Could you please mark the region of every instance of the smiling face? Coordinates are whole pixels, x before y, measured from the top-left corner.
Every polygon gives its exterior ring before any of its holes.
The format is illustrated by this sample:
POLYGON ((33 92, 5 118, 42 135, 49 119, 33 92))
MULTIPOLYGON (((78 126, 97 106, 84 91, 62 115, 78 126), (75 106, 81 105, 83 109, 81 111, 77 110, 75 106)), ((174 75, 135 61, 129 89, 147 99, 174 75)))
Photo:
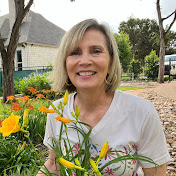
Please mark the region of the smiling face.
POLYGON ((71 81, 76 88, 77 90, 86 89, 96 89, 101 90, 101 89, 105 90, 105 85, 104 81, 108 72, 109 67, 110 63, 110 58, 107 46, 105 37, 102 32, 99 31, 94 29, 88 29, 84 34, 82 39, 79 44, 78 48, 71 52, 71 54, 67 57, 66 62, 66 67, 68 75, 71 81))

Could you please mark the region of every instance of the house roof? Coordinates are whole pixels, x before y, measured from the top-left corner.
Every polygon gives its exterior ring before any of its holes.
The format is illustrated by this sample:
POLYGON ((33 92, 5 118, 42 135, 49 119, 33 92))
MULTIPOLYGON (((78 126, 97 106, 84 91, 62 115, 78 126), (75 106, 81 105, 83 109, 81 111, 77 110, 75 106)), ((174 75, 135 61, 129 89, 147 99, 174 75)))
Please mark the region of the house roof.
MULTIPOLYGON (((34 43, 50 45, 59 45, 64 34, 65 34, 65 30, 59 27, 47 20, 41 15, 32 11, 29 11, 29 12, 23 21, 22 25, 21 26, 20 34, 19 43, 34 43)), ((1 36, 5 39, 7 39, 5 43, 6 46, 9 40, 10 29, 9 18, 9 14, 1 17, 0 18, 0 30, 1 36)))

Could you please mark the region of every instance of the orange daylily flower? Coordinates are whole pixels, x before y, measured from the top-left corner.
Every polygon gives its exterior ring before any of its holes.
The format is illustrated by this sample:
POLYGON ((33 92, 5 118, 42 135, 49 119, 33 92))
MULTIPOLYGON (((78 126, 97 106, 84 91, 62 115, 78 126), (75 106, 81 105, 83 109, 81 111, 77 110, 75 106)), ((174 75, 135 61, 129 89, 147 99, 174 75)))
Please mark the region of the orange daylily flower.
POLYGON ((2 127, 0 128, 0 132, 3 133, 3 137, 7 137, 8 136, 12 133, 16 133, 16 132, 20 131, 20 128, 18 124, 19 123, 19 119, 22 117, 18 116, 15 116, 12 112, 11 115, 6 119, 2 122, 2 127))
POLYGON ((40 99, 44 98, 45 100, 45 96, 42 94, 36 94, 36 99, 40 99))
POLYGON ((47 90, 43 89, 42 92, 46 94, 50 92, 50 90, 47 90))
POLYGON ((22 96, 24 97, 19 97, 20 100, 22 100, 22 102, 27 102, 29 100, 29 96, 22 96))
POLYGON ((60 115, 54 119, 56 119, 56 121, 59 121, 63 123, 70 123, 72 121, 68 118, 62 118, 60 115))
POLYGON ((34 111, 34 107, 32 105, 27 107, 29 108, 27 109, 30 109, 34 111))
POLYGON ((27 101, 29 102, 25 102, 27 103, 25 104, 28 109, 32 109, 34 112, 34 108, 31 104, 30 106, 30 101, 27 101))
POLYGON ((23 110, 22 107, 22 105, 16 103, 12 103, 12 107, 11 112, 13 109, 16 113, 18 110, 23 110))
POLYGON ((51 113, 55 113, 55 110, 51 109, 49 109, 45 107, 42 105, 38 108, 40 112, 51 113))
POLYGON ((11 100, 11 101, 16 98, 13 96, 8 96, 7 99, 7 101, 11 100))
POLYGON ((28 89, 33 95, 33 92, 36 92, 36 89, 32 87, 28 87, 28 89))

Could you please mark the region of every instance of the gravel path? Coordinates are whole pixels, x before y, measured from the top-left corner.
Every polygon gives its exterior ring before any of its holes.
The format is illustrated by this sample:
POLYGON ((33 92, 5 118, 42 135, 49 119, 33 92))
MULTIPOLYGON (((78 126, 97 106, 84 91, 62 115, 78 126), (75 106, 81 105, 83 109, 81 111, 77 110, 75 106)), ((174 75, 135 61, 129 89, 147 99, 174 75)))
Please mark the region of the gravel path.
POLYGON ((173 82, 161 84, 155 83, 144 83, 134 82, 126 83, 122 83, 121 86, 141 86, 146 87, 151 86, 152 88, 141 89, 129 91, 125 91, 128 93, 139 96, 152 102, 156 109, 160 117, 164 132, 166 136, 167 144, 169 152, 171 157, 170 161, 167 165, 167 176, 176 176, 176 81, 171 81, 173 82))

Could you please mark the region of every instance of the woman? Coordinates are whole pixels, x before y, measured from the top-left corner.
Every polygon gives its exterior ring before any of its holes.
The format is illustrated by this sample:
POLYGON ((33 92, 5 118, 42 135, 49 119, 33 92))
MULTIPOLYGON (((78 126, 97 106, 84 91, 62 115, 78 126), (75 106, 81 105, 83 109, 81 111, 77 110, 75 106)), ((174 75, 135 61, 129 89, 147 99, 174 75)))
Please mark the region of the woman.
MULTIPOLYGON (((54 88, 60 90, 67 90, 70 92, 76 92, 69 96, 68 103, 65 108, 64 116, 68 118, 73 118, 69 115, 73 112, 76 105, 80 108, 80 115, 79 120, 88 124, 92 127, 92 132, 90 136, 90 148, 91 158, 96 156, 105 142, 109 143, 109 150, 120 150, 126 153, 142 155, 151 158, 160 166, 156 169, 155 165, 141 161, 143 167, 144 175, 155 176, 166 176, 166 164, 169 160, 169 156, 164 135, 159 118, 152 104, 146 100, 117 90, 120 83, 121 72, 117 46, 110 29, 105 24, 99 24, 95 19, 89 19, 79 23, 70 29, 64 36, 59 49, 58 57, 56 60, 53 77, 54 83, 54 88)), ((58 173, 54 162, 55 154, 51 147, 52 143, 50 137, 54 137, 58 140, 58 123, 55 122, 55 117, 53 114, 48 116, 45 135, 44 144, 49 147, 49 158, 44 165, 53 173, 58 173)), ((131 161, 123 174, 124 168, 123 163, 119 163, 106 167, 102 173, 104 176, 109 175, 113 175, 117 176, 122 174, 128 176, 142 175, 138 168, 140 167, 136 161, 131 161)), ((113 154, 110 154, 100 161, 102 165, 113 159, 113 154)), ((78 141, 72 132, 70 132, 69 137, 73 144, 78 141)), ((53 103, 56 107, 62 99, 53 103)))

